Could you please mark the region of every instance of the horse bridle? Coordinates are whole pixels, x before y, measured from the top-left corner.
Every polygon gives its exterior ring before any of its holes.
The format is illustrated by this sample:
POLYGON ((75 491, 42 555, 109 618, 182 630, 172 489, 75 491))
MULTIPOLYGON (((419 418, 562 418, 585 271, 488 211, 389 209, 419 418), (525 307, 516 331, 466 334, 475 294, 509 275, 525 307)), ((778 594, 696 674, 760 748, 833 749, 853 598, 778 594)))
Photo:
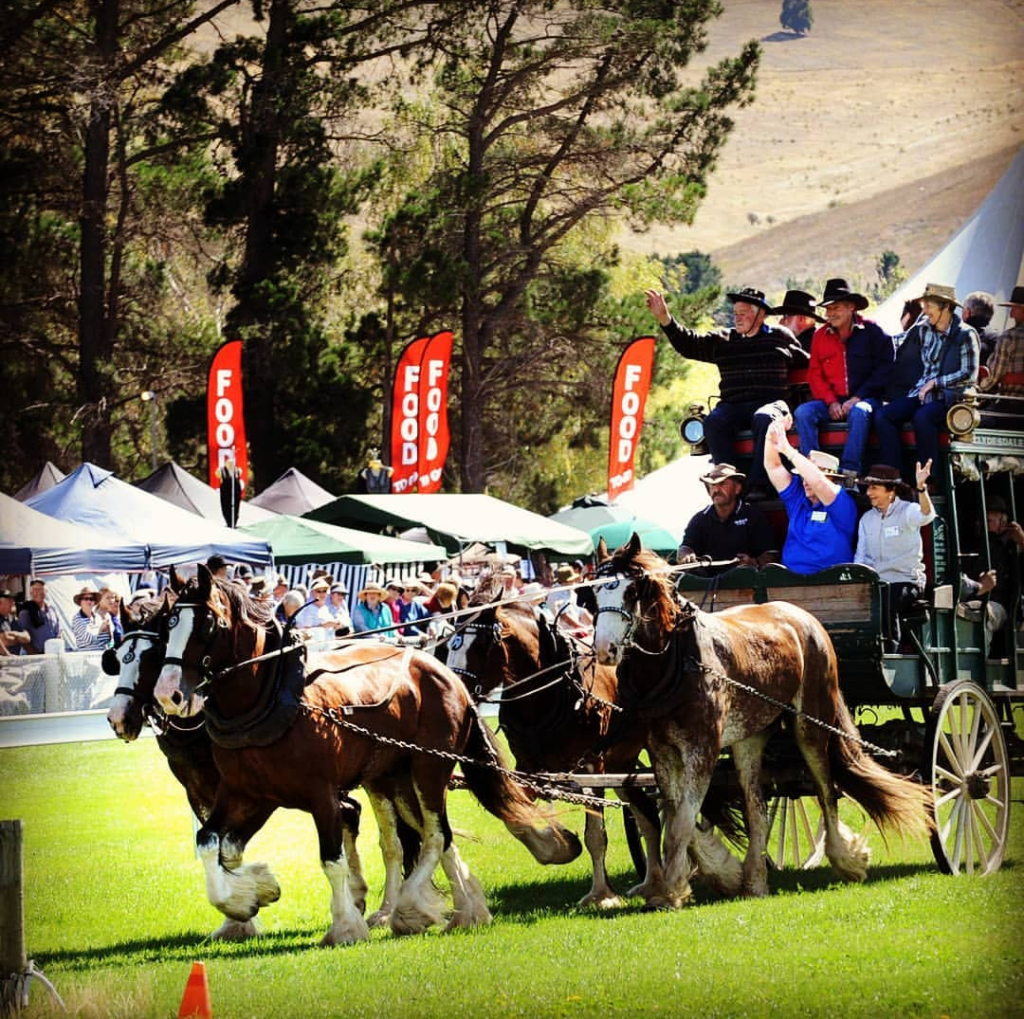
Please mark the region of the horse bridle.
MULTIPOLYGON (((501 626, 496 617, 492 624, 479 623, 475 621, 478 617, 473 617, 458 627, 455 633, 448 638, 446 642, 449 651, 459 649, 462 645, 465 633, 478 634, 490 633, 494 643, 500 645, 502 640, 501 626)), ((457 675, 470 681, 474 684, 472 690, 475 699, 479 699, 483 694, 481 681, 479 676, 471 670, 450 666, 447 667, 457 675)))
MULTIPOLYGON (((596 630, 597 621, 602 613, 613 613, 626 620, 626 627, 622 640, 622 646, 624 650, 636 646, 632 639, 637 623, 635 614, 628 611, 620 605, 598 605, 593 615, 596 630)), ((609 570, 603 572, 599 567, 594 579, 607 578, 601 586, 614 590, 622 581, 631 579, 634 584, 637 578, 631 578, 620 573, 613 573, 609 570)))
MULTIPOLYGON (((153 631, 143 630, 134 630, 124 634, 116 645, 105 650, 101 657, 101 669, 106 675, 119 676, 122 664, 130 664, 136 657, 135 641, 140 638, 148 638, 151 647, 163 643, 160 634, 153 631), (131 646, 122 660, 117 657, 117 651, 124 645, 130 642, 131 646)), ((138 697, 137 688, 118 685, 114 691, 114 696, 122 695, 132 698, 138 697)), ((138 652, 139 656, 145 652, 138 652)))
MULTIPOLYGON (((212 657, 208 652, 219 627, 226 628, 227 623, 211 611, 208 603, 178 601, 171 610, 167 624, 168 630, 174 629, 180 621, 180 609, 189 608, 194 610, 207 609, 207 617, 204 622, 203 632, 199 635, 205 640, 197 667, 200 677, 200 681, 193 690, 193 695, 212 683, 216 676, 212 669, 212 657)), ((182 658, 175 656, 166 656, 163 664, 177 665, 184 671, 186 664, 182 658)))

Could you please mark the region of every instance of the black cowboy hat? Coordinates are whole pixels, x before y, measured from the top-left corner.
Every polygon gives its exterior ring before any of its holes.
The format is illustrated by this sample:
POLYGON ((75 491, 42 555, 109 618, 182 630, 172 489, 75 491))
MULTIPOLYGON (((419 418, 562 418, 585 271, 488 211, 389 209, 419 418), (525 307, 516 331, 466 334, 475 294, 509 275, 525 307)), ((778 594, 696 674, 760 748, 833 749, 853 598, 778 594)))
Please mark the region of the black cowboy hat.
POLYGON ((1002 302, 997 305, 1001 307, 1010 307, 1014 305, 1024 305, 1024 285, 1013 286, 1008 302, 1002 302))
POLYGON ((753 305, 761 308, 769 312, 772 310, 766 299, 763 291, 748 287, 746 287, 739 291, 726 293, 726 297, 733 303, 741 302, 753 305))
POLYGON ((833 278, 827 280, 822 300, 818 302, 818 306, 826 306, 837 301, 843 300, 852 302, 858 311, 865 309, 869 303, 868 298, 854 291, 846 280, 842 278, 833 278))
POLYGON ((771 309, 771 314, 780 315, 794 314, 809 317, 819 322, 825 322, 824 318, 817 313, 814 296, 801 290, 788 290, 781 305, 771 309))

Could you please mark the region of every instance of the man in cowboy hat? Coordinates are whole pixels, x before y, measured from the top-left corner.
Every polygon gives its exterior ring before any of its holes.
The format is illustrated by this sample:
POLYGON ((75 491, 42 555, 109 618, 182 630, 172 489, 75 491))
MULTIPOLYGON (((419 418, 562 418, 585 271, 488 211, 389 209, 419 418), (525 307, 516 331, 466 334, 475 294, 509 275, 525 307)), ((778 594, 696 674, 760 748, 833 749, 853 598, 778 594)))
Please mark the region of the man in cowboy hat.
MULTIPOLYGON (((772 525, 756 504, 751 504, 740 498, 746 476, 730 464, 717 464, 701 478, 711 499, 711 505, 697 512, 688 522, 681 545, 677 552, 677 563, 682 564, 696 562, 699 557, 707 557, 714 561, 734 561, 740 565, 759 566, 778 560, 779 554, 772 525)), ((703 572, 717 573, 728 567, 709 568, 703 572)))
POLYGON ((788 515, 787 535, 782 550, 782 564, 795 572, 803 574, 814 573, 831 566, 852 561, 854 536, 856 532, 858 516, 857 506, 850 492, 835 482, 843 477, 838 470, 838 458, 813 449, 807 457, 790 446, 786 433, 791 421, 784 418, 771 422, 767 433, 764 454, 764 465, 769 478, 779 493, 788 515), (792 473, 782 462, 783 457, 791 463, 792 473))
POLYGON ((918 461, 938 461, 939 432, 945 425, 948 409, 963 398, 965 390, 976 385, 979 368, 979 340, 975 330, 961 321, 954 287, 929 282, 921 296, 922 317, 913 328, 921 330, 922 373, 910 393, 887 404, 874 418, 881 448, 880 461, 903 471, 900 430, 906 422, 912 421, 916 439, 918 461))
POLYGON ((844 278, 828 279, 820 306, 825 308, 826 323, 816 330, 812 340, 807 376, 812 398, 795 409, 794 417, 802 451, 806 453, 819 447, 818 427, 824 421, 848 421, 848 431, 839 468, 851 482, 859 473, 873 418, 881 408, 887 373, 891 370, 894 355, 892 339, 877 325, 860 314, 869 303, 865 296, 854 291, 844 278))
POLYGON ((656 290, 646 290, 647 305, 674 348, 686 358, 714 363, 720 371, 720 401, 704 421, 704 434, 713 463, 726 463, 733 459, 735 436, 740 431, 750 427, 754 436, 754 460, 749 480, 748 500, 767 497, 767 479, 762 466, 764 439, 769 422, 787 413, 788 373, 791 359, 790 348, 796 338, 785 328, 765 324, 766 315, 772 311, 762 291, 748 287, 726 295, 733 305, 735 326, 726 334, 718 332, 700 334, 682 327, 670 314, 663 296, 656 290))
POLYGON ((1018 399, 999 401, 986 405, 986 412, 999 411, 998 415, 983 414, 982 424, 990 427, 1019 429, 1019 421, 1005 418, 1007 414, 1018 418, 1024 414, 1024 286, 1015 286, 1009 300, 998 305, 1009 309, 1009 315, 1013 324, 997 337, 991 356, 986 363, 987 375, 979 384, 980 390, 1018 399))
POLYGON ((790 347, 791 361, 788 375, 789 381, 789 405, 791 410, 812 398, 808 382, 807 371, 812 339, 817 326, 826 320, 816 312, 815 299, 811 294, 801 290, 788 290, 781 305, 772 309, 772 313, 780 316, 779 325, 789 330, 796 338, 796 343, 790 347))

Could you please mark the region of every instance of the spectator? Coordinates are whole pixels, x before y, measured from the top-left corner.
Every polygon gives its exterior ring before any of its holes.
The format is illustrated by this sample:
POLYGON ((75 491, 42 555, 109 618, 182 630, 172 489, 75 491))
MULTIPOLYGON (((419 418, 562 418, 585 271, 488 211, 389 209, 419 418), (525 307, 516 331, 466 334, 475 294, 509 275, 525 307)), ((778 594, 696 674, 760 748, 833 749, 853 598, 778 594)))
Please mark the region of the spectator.
POLYGON ((431 615, 437 615, 449 612, 453 607, 458 591, 458 584, 451 581, 444 581, 437 585, 436 589, 426 602, 425 607, 431 615))
POLYGON ((417 636, 427 633, 428 629, 427 621, 430 617, 430 613, 425 604, 431 593, 417 580, 410 580, 406 582, 405 595, 405 603, 402 613, 401 622, 409 624, 400 632, 406 636, 417 636))
POLYGON ((857 507, 849 491, 834 482, 840 477, 837 458, 816 450, 805 456, 790 446, 786 434, 787 418, 771 422, 766 438, 764 464, 768 476, 779 493, 788 515, 787 534, 782 552, 782 564, 797 573, 811 574, 834 565, 852 562, 853 541, 857 526, 857 507), (791 462, 794 474, 782 464, 782 456, 791 462))
POLYGON ((330 585, 326 577, 319 577, 311 583, 311 603, 304 605, 298 613, 293 625, 298 628, 306 629, 317 628, 334 628, 333 619, 326 605, 330 585))
POLYGON ((279 617, 286 625, 294 627, 295 623, 295 616, 303 606, 306 600, 305 593, 296 589, 286 592, 278 607, 279 617))
POLYGON ((921 461, 938 460, 939 432, 944 426, 948 409, 963 398, 966 389, 977 383, 979 347, 977 333, 969 326, 964 324, 956 310, 960 306, 953 287, 929 283, 920 297, 924 320, 915 325, 922 330, 922 374, 908 394, 893 400, 876 415, 876 428, 881 443, 881 461, 902 471, 901 427, 908 421, 912 421, 921 461))
POLYGON ((58 638, 62 635, 60 625, 55 609, 46 601, 46 585, 44 581, 34 577, 29 586, 29 599, 25 604, 18 616, 18 629, 29 632, 30 641, 27 647, 29 654, 42 654, 47 640, 58 638))
POLYGON ((840 470, 851 486, 859 472, 873 417, 881 407, 885 381, 893 363, 893 344, 891 338, 874 322, 860 315, 869 303, 866 297, 853 291, 845 279, 835 278, 827 281, 821 304, 825 309, 827 323, 816 330, 812 342, 808 375, 811 400, 794 409, 794 417, 802 451, 806 453, 819 448, 818 429, 822 421, 848 421, 848 432, 840 462, 840 470))
POLYGON ((347 600, 348 589, 343 582, 336 582, 330 586, 327 608, 335 627, 335 636, 340 637, 348 635, 352 632, 352 622, 347 600))
POLYGON ((287 578, 281 574, 277 574, 272 592, 272 597, 275 605, 279 605, 284 596, 289 589, 287 578))
POLYGON ((895 335, 893 338, 894 345, 898 350, 906 334, 911 327, 920 318, 922 311, 921 304, 918 299, 913 299, 905 302, 900 316, 901 326, 901 332, 895 335))
POLYGON ((685 357, 715 364, 720 371, 720 400, 704 421, 704 433, 713 464, 732 462, 736 433, 750 427, 754 436, 754 464, 751 470, 748 500, 767 498, 767 479, 763 467, 764 438, 769 423, 789 412, 785 401, 788 391, 789 349, 796 339, 787 329, 765 325, 766 314, 771 310, 761 291, 746 287, 740 292, 726 294, 734 307, 735 327, 727 333, 697 333, 682 327, 673 319, 661 294, 654 290, 646 291, 647 304, 674 348, 685 357))
POLYGON ((1013 324, 996 339, 993 352, 986 363, 987 377, 980 382, 979 387, 982 391, 1017 398, 1012 400, 999 400, 986 404, 982 424, 989 427, 1018 429, 1020 423, 1006 418, 1006 414, 1018 417, 1024 415, 1024 286, 1015 286, 1008 303, 1001 303, 999 307, 1007 307, 1013 324))
POLYGON ((251 586, 253 580, 253 576, 251 568, 243 563, 234 568, 233 580, 241 586, 248 592, 251 586))
POLYGON ((18 628, 17 617, 14 611, 15 601, 13 593, 8 589, 0 589, 0 656, 8 655, 21 656, 27 654, 27 648, 30 643, 30 636, 27 630, 18 628))
MULTIPOLYGON (((986 529, 989 565, 995 576, 995 581, 990 593, 986 618, 987 631, 991 634, 1003 628, 1015 609, 1014 579, 1018 574, 1018 557, 1024 546, 1024 530, 1018 522, 1010 520, 1008 503, 1000 496, 993 496, 987 500, 986 513, 986 529)), ((979 574, 974 580, 980 581, 983 575, 979 574)))
POLYGON ((995 306, 993 295, 983 291, 974 291, 964 298, 962 318, 964 322, 974 328, 979 337, 979 364, 987 364, 997 339, 997 333, 989 327, 994 314, 995 306))
POLYGON ((268 583, 266 578, 261 576, 254 579, 249 586, 249 594, 252 599, 261 603, 270 601, 270 593, 268 589, 268 583))
POLYGON ((916 501, 908 500, 897 469, 885 464, 873 465, 859 483, 866 486, 866 494, 872 508, 860 518, 854 562, 871 567, 886 585, 886 638, 889 643, 887 650, 897 650, 902 636, 901 619, 906 617, 924 592, 926 579, 921 528, 934 520, 936 514, 930 500, 926 484, 932 465, 916 463, 916 501))
POLYGON ((789 407, 794 408, 812 398, 807 376, 808 365, 812 339, 818 324, 826 321, 816 311, 814 296, 802 290, 788 290, 781 305, 771 310, 772 314, 781 316, 779 325, 789 330, 796 337, 796 344, 791 346, 791 361, 788 373, 789 389, 789 407))
POLYGON ((206 565, 213 577, 224 580, 228 580, 228 566, 226 561, 220 554, 213 554, 207 560, 206 565))
POLYGON ((714 561, 737 561, 739 565, 758 566, 777 560, 779 556, 772 527, 767 518, 756 505, 746 503, 741 497, 745 475, 729 464, 717 464, 701 478, 711 499, 711 505, 699 511, 689 520, 677 556, 677 562, 681 564, 696 562, 699 557, 707 557, 714 561))
POLYGON ((110 619, 113 640, 116 644, 123 637, 124 633, 120 618, 121 597, 113 588, 104 587, 100 589, 96 604, 97 612, 105 615, 110 619))
POLYGON ((393 628, 394 620, 391 610, 384 602, 388 590, 378 584, 370 582, 359 592, 358 600, 351 613, 352 625, 355 637, 370 637, 392 642, 397 641, 397 629, 393 628), (383 631, 375 634, 366 631, 383 631))
POLYGON ((572 565, 564 563, 557 566, 555 571, 558 588, 548 592, 546 603, 559 627, 581 637, 586 635, 593 626, 592 614, 577 602, 576 592, 572 587, 581 579, 572 565))
POLYGON ((402 612, 406 605, 404 584, 396 578, 389 578, 385 583, 386 596, 384 602, 392 613, 392 621, 397 623, 402 621, 402 612))
MULTIPOLYGON (((116 643, 120 636, 115 633, 114 615, 110 610, 110 598, 101 600, 101 592, 89 581, 72 599, 79 610, 72 619, 72 626, 76 647, 80 651, 102 651, 116 643)), ((102 594, 111 594, 110 589, 104 588, 102 594)))

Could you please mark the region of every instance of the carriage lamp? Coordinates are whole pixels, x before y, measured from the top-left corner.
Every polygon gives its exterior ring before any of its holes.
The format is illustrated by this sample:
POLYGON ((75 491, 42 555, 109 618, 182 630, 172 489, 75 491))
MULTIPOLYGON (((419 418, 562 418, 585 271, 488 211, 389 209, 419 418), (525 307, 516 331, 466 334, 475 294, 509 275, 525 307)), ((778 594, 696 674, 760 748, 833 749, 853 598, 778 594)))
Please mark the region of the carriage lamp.
POLYGON ((946 417, 947 428, 954 437, 961 438, 970 434, 980 423, 980 414, 976 405, 976 399, 973 393, 967 393, 962 401, 955 404, 948 410, 946 417))
POLYGON ((704 403, 691 403, 687 409, 686 415, 680 424, 680 433, 683 440, 689 444, 693 455, 701 455, 707 452, 707 446, 704 433, 704 421, 707 412, 704 403))

